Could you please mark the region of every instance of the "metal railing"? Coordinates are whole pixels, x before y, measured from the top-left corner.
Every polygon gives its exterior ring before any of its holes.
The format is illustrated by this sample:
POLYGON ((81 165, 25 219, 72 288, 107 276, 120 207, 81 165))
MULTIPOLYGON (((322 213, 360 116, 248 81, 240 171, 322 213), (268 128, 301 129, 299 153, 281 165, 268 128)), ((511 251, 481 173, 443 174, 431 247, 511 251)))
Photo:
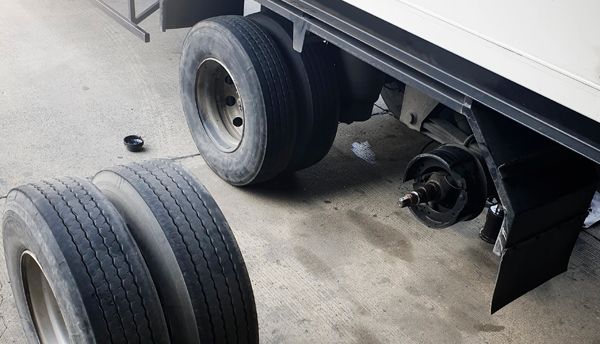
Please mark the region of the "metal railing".
POLYGON ((159 1, 157 1, 146 8, 138 16, 136 13, 136 7, 135 0, 128 0, 128 10, 129 18, 119 12, 102 0, 94 0, 95 3, 104 11, 112 17, 121 25, 145 42, 150 42, 150 34, 141 28, 138 24, 152 14, 158 10, 160 6, 159 1))

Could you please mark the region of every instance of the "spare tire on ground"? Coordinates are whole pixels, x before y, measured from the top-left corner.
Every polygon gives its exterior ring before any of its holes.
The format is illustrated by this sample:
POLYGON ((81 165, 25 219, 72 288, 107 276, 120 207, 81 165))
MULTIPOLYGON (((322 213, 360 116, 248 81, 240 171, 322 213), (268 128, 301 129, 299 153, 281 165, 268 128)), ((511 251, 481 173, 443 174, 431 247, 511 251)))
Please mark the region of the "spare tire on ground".
POLYGON ((168 332, 158 295, 142 257, 121 216, 108 200, 90 183, 81 179, 63 178, 17 187, 8 194, 2 223, 5 257, 12 289, 28 342, 36 343, 169 343, 168 332))
POLYGON ((101 171, 92 180, 122 214, 138 244, 156 285, 171 332, 171 338, 174 343, 258 343, 258 332, 257 317, 252 288, 245 264, 232 232, 218 206, 204 187, 178 165, 166 160, 161 160, 115 167, 101 171))

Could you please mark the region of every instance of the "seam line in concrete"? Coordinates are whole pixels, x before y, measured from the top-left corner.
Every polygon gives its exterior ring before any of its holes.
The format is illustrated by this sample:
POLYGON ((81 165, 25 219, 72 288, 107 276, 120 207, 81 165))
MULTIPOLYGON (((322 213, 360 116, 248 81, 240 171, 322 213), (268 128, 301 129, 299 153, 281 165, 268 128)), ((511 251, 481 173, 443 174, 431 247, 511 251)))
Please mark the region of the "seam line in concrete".
MULTIPOLYGON (((169 159, 174 161, 186 159, 202 155, 200 153, 196 153, 194 154, 193 154, 181 156, 171 158, 169 159)), ((0 200, 5 199, 7 196, 7 194, 5 194, 0 196, 0 200)), ((92 179, 92 177, 90 177, 86 179, 92 179)))
POLYGON ((600 238, 593 234, 587 231, 588 230, 583 230, 582 232, 590 236, 594 239, 600 242, 600 238))
POLYGON ((193 154, 177 157, 172 158, 171 160, 175 161, 177 160, 181 160, 194 157, 199 156, 200 156, 200 153, 197 153, 193 154))

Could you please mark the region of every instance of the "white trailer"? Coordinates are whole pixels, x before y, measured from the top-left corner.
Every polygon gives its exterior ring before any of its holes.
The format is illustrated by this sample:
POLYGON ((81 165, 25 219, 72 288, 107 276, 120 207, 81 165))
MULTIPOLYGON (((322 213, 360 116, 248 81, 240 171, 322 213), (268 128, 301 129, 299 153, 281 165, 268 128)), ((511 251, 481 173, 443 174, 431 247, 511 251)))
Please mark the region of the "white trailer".
POLYGON ((600 121, 600 46, 598 38, 600 30, 596 15, 600 12, 600 3, 591 0, 574 2, 570 1, 478 1, 460 0, 454 1, 432 0, 345 0, 350 4, 438 46, 554 101, 596 121, 600 121))

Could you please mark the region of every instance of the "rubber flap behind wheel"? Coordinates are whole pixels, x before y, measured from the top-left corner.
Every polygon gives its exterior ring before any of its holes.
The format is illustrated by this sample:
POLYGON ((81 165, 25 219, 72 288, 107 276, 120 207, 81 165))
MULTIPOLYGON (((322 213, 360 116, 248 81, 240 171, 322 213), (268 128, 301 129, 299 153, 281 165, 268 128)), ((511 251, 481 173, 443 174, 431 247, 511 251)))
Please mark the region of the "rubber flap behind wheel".
POLYGON ((92 179, 123 215, 142 252, 158 290, 170 329, 173 343, 258 343, 258 329, 256 312, 251 283, 241 254, 232 232, 218 206, 205 188, 178 165, 166 160, 161 160, 115 167, 100 172, 92 179))

